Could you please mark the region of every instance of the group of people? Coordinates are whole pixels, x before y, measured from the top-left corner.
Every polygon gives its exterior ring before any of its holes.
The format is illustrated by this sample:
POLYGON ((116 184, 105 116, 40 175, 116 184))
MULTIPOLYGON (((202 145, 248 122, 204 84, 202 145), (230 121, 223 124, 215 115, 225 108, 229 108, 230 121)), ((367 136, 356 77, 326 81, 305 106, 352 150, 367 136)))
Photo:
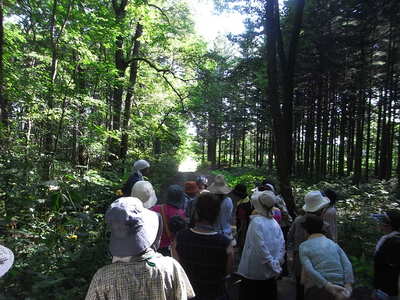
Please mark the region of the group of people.
MULTIPOLYGON (((107 211, 105 218, 111 230, 110 247, 113 263, 102 268, 95 275, 90 286, 86 299, 175 299, 226 300, 228 296, 225 283, 227 276, 235 276, 239 285, 239 299, 277 299, 277 281, 290 272, 296 280, 296 299, 351 299, 354 277, 351 263, 343 250, 337 243, 336 210, 336 194, 333 190, 311 191, 305 195, 303 213, 292 220, 282 197, 278 195, 272 182, 265 180, 249 193, 245 184, 238 184, 232 190, 227 184, 223 175, 217 175, 210 186, 205 176, 198 177, 196 181, 185 182, 183 186, 173 184, 167 188, 164 204, 155 205, 157 198, 150 182, 143 180, 142 174, 147 173, 150 165, 144 161, 137 161, 134 166, 135 171, 124 187, 124 196, 113 202, 107 211), (235 255, 240 255, 239 264, 235 269, 235 255)), ((382 214, 372 215, 378 221, 385 234, 378 242, 375 254, 374 292, 370 299, 397 299, 400 264, 400 211, 390 210, 382 214)))
MULTIPOLYGON (((277 282, 289 273, 296 281, 296 299, 317 300, 348 299, 352 297, 353 272, 351 263, 343 250, 337 243, 336 210, 336 193, 331 190, 307 192, 304 199, 303 213, 292 220, 283 199, 277 192, 273 183, 265 180, 248 193, 246 185, 238 184, 232 189, 228 186, 223 175, 217 175, 210 186, 205 176, 199 176, 196 181, 188 181, 182 186, 174 184, 167 188, 164 204, 159 204, 153 186, 145 177, 149 173, 150 163, 140 159, 134 163, 134 171, 122 189, 121 196, 110 205, 105 214, 105 221, 110 231, 109 249, 112 256, 112 263, 99 269, 94 276, 86 296, 86 300, 119 300, 130 299, 167 300, 171 299, 224 300, 229 299, 226 282, 228 276, 236 278, 239 286, 239 299, 277 299, 277 282), (239 264, 235 268, 235 255, 240 255, 239 264)), ((398 299, 399 291, 400 256, 400 210, 389 210, 381 214, 373 215, 384 234, 376 246, 374 258, 374 291, 370 299, 398 299)), ((3 263, 4 249, 0 248, 0 267, 3 263)))

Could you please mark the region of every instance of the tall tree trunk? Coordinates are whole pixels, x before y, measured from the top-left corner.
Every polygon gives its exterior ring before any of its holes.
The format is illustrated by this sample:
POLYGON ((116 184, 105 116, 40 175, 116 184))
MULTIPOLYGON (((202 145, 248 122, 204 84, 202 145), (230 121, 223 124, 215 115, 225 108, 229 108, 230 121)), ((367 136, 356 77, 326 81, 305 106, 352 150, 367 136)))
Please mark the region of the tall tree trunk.
MULTIPOLYGON (((278 0, 271 0, 266 2, 266 23, 267 53, 266 57, 267 63, 267 67, 268 85, 267 90, 269 103, 271 107, 271 112, 273 120, 273 126, 276 143, 276 148, 277 168, 280 185, 280 191, 286 202, 290 213, 294 216, 296 213, 296 209, 291 186, 290 178, 292 154, 292 115, 293 79, 297 42, 302 22, 302 18, 304 6, 304 0, 297 0, 296 3, 294 24, 292 30, 292 36, 289 53, 289 67, 284 74, 284 96, 283 113, 280 107, 280 99, 277 63, 277 37, 281 29, 277 26, 279 15, 277 12, 278 0)), ((285 60, 281 55, 281 61, 285 60)))
MULTIPOLYGON (((125 72, 128 66, 128 63, 124 53, 124 37, 121 32, 116 36, 115 45, 114 61, 117 71, 113 88, 112 107, 112 114, 111 129, 117 133, 121 133, 121 114, 123 99, 122 101, 124 91, 123 80, 125 76, 125 72)), ((126 8, 128 4, 128 0, 122 0, 119 2, 116 0, 112 0, 112 4, 115 15, 115 20, 121 31, 126 14, 126 8)), ((120 159, 121 149, 121 145, 117 138, 110 137, 109 142, 109 154, 108 161, 111 162, 120 159)))
POLYGON ((345 176, 344 175, 345 153, 345 141, 346 133, 347 117, 348 113, 347 108, 347 97, 342 95, 340 101, 341 99, 341 107, 340 128, 340 134, 339 132, 340 138, 339 146, 338 161, 338 175, 341 177, 345 176))
POLYGON ((242 154, 241 161, 241 167, 244 167, 246 158, 245 153, 246 145, 245 140, 246 142, 246 132, 245 128, 243 128, 242 133, 242 145, 241 156, 242 154))
POLYGON ((382 113, 383 101, 383 93, 382 90, 379 94, 379 97, 377 105, 378 105, 378 112, 377 127, 375 145, 375 155, 374 170, 374 174, 377 178, 379 176, 380 168, 379 160, 380 154, 381 135, 383 123, 382 113))
MULTIPOLYGON (((6 94, 5 86, 4 71, 4 36, 3 15, 3 11, 4 7, 3 0, 0 0, 0 112, 1 110, 0 117, 0 127, 2 127, 2 133, 6 132, 9 124, 9 106, 6 94)), ((4 142, 7 140, 5 136, 0 136, 1 139, 4 138, 1 142, 2 146, 4 146, 4 142)))
POLYGON ((367 63, 365 57, 364 43, 362 40, 361 45, 361 67, 358 81, 359 85, 359 94, 357 98, 357 110, 355 115, 356 117, 356 142, 354 158, 354 167, 353 184, 359 184, 361 180, 362 176, 362 154, 364 138, 364 131, 365 109, 365 105, 366 97, 365 93, 366 77, 366 72, 365 67, 367 63))
POLYGON ((372 91, 370 89, 368 100, 367 119, 367 128, 366 145, 365 164, 365 169, 364 173, 365 181, 368 181, 369 177, 369 165, 371 142, 371 104, 372 94, 371 96, 372 91))
POLYGON ((211 121, 213 120, 209 120, 208 130, 207 143, 207 161, 210 162, 212 168, 214 169, 216 165, 216 148, 217 144, 216 135, 216 131, 215 124, 211 121))
POLYGON ((132 100, 134 96, 135 86, 136 84, 139 64, 138 60, 134 58, 138 57, 140 49, 141 44, 139 39, 143 32, 143 26, 138 22, 136 29, 133 39, 134 40, 133 45, 131 56, 133 58, 130 66, 130 70, 129 85, 127 93, 125 99, 123 120, 122 129, 122 134, 120 148, 120 155, 121 159, 125 160, 127 155, 128 147, 128 133, 129 123, 131 112, 132 100))

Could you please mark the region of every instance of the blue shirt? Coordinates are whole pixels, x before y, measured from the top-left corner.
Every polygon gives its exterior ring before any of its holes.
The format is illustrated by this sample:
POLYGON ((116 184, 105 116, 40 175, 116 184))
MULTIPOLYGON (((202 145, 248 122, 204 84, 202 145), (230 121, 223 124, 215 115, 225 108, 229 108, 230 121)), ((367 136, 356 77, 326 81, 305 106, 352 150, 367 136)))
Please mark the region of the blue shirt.
POLYGON ((339 245, 324 236, 309 239, 300 244, 299 250, 300 260, 303 266, 304 270, 316 286, 321 288, 325 286, 328 282, 339 285, 344 286, 345 283, 353 283, 354 281, 352 266, 346 255, 339 245))
POLYGON ((233 204, 231 198, 227 197, 225 197, 221 204, 220 211, 219 215, 216 222, 214 226, 217 231, 231 239, 232 239, 231 220, 233 209, 233 204))

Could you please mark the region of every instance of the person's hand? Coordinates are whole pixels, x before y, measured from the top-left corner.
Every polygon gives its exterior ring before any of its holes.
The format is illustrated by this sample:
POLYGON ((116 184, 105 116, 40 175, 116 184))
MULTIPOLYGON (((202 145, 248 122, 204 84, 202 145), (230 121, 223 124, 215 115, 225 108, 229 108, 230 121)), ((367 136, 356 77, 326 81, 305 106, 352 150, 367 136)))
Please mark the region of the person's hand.
POLYGON ((352 287, 351 283, 346 283, 345 286, 346 292, 344 294, 345 298, 350 298, 350 297, 352 293, 352 287))
POLYGON ((343 298, 344 294, 347 293, 345 288, 341 286, 335 284, 329 283, 328 282, 325 286, 326 290, 331 294, 340 299, 343 298))

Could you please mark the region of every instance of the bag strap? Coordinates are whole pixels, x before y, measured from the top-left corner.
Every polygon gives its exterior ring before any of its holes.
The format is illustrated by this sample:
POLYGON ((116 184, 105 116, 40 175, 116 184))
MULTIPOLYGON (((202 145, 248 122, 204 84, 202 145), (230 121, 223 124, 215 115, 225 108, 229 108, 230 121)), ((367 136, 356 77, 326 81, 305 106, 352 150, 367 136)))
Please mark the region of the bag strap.
POLYGON ((169 226, 165 212, 165 205, 163 205, 165 204, 161 205, 161 215, 162 217, 165 230, 166 233, 168 238, 171 239, 172 237, 172 235, 170 231, 169 226))

